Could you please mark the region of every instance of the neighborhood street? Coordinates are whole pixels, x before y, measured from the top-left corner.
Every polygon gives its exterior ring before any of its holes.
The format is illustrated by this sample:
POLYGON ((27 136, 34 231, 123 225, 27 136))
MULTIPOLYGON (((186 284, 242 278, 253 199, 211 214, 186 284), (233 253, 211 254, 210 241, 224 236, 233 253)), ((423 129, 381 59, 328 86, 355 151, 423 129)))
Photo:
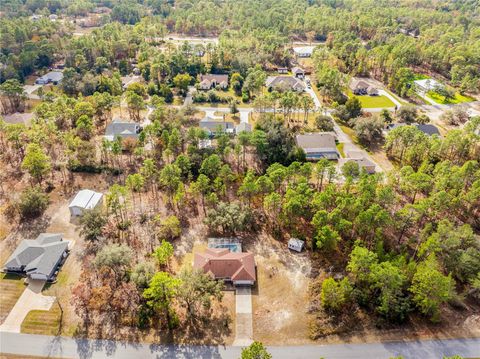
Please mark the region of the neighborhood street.
MULTIPOLYGON (((164 345, 131 343, 103 340, 79 339, 61 337, 21 334, 0 332, 0 352, 10 354, 40 356, 55 358, 146 358, 179 359, 193 358, 210 359, 238 359, 241 353, 241 347, 223 346, 164 345)), ((362 344, 309 345, 301 346, 283 346, 267 347, 274 359, 317 359, 323 357, 327 359, 355 358, 360 359, 386 359, 402 355, 404 359, 440 359, 444 356, 460 355, 467 358, 478 357, 480 350, 480 338, 470 339, 421 340, 408 342, 404 341, 380 343, 362 344)))

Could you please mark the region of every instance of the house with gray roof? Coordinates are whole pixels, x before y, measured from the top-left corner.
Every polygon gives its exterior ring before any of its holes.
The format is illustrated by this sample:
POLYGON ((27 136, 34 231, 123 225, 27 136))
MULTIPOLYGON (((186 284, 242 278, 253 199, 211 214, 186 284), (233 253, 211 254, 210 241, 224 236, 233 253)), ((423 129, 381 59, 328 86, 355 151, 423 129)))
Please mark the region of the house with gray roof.
POLYGON ((209 90, 218 86, 222 89, 224 89, 228 88, 228 75, 216 74, 201 74, 200 76, 200 80, 198 88, 202 90, 209 90))
POLYGON ((304 83, 297 78, 292 76, 269 76, 266 80, 265 86, 270 90, 275 90, 283 92, 284 91, 291 91, 302 92, 306 89, 304 83))
POLYGON ((44 85, 52 83, 53 85, 57 85, 60 84, 63 79, 63 73, 59 71, 51 71, 40 77, 35 81, 35 84, 40 85, 44 85))
MULTIPOLYGON (((440 136, 440 133, 438 129, 435 125, 429 124, 413 124, 410 126, 415 126, 418 130, 429 136, 435 135, 440 136)), ((395 123, 393 124, 389 124, 386 129, 387 132, 399 127, 403 126, 407 126, 409 124, 403 123, 395 123)))
POLYGON ((136 123, 132 122, 127 122, 123 120, 118 119, 114 119, 111 123, 107 125, 105 134, 104 138, 110 141, 114 141, 117 138, 125 139, 128 138, 138 139, 139 134, 142 130, 141 126, 136 123))
POLYGON ((63 234, 47 233, 43 233, 33 240, 27 239, 22 241, 5 263, 4 271, 24 275, 31 279, 53 281, 56 277, 58 270, 68 255, 68 241, 63 241, 63 234))
POLYGON ((242 122, 236 126, 235 129, 235 133, 237 134, 241 132, 252 132, 252 128, 251 124, 244 122, 242 122))
POLYGON ((331 133, 319 132, 321 133, 312 133, 300 134, 296 136, 296 141, 298 146, 303 149, 306 155, 306 159, 314 161, 324 158, 331 160, 337 160, 341 157, 336 147, 335 138, 331 133))
POLYGON ((225 133, 233 134, 235 130, 235 125, 233 122, 229 121, 217 120, 207 116, 199 122, 199 127, 206 131, 211 138, 218 134, 225 133))

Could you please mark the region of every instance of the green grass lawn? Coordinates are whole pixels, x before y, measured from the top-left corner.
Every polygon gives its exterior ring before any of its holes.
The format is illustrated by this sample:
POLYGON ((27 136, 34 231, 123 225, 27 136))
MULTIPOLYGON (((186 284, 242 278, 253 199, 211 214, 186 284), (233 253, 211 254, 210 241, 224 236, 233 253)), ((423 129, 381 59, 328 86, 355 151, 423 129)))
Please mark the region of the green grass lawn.
MULTIPOLYGON (((394 107, 395 105, 388 97, 381 95, 383 96, 371 96, 365 95, 363 96, 356 96, 360 101, 362 108, 387 108, 394 107)), ((347 91, 348 95, 349 98, 353 97, 353 95, 351 91, 347 91)))
POLYGON ((21 326, 21 333, 33 334, 50 335, 57 335, 59 331, 60 321, 60 317, 61 313, 57 303, 54 303, 51 309, 47 311, 39 310, 34 310, 29 312, 23 322, 21 326))
POLYGON ((457 92, 455 93, 455 97, 452 99, 445 99, 444 97, 433 91, 429 91, 427 94, 427 97, 440 104, 456 104, 461 103, 470 102, 474 101, 474 99, 468 96, 461 95, 461 94, 457 92))
POLYGON ((337 149, 339 152, 340 153, 341 157, 345 158, 344 147, 344 143, 337 143, 336 145, 337 149))
POLYGON ((22 277, 14 275, 0 273, 0 291, 1 295, 0 302, 0 325, 8 315, 20 296, 22 294, 26 287, 24 284, 22 277))

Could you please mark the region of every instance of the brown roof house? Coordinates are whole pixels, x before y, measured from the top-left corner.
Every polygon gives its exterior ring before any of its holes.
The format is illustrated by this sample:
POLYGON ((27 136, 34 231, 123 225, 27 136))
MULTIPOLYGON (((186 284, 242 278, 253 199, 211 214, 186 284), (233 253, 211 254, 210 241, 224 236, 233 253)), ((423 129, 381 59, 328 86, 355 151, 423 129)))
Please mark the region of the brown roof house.
POLYGON ((350 83, 350 88, 355 95, 365 95, 376 96, 379 94, 377 89, 374 87, 369 85, 366 81, 359 79, 354 78, 350 83))
POLYGON ((202 270, 211 275, 216 279, 231 282, 235 285, 254 285, 256 278, 255 262, 253 253, 245 252, 231 252, 230 249, 224 248, 208 248, 202 253, 195 253, 193 268, 202 270))
POLYGON ((200 75, 200 82, 198 86, 199 89, 204 90, 209 90, 218 86, 222 89, 227 89, 228 87, 228 75, 210 74, 204 74, 200 75))
POLYGON ((276 90, 281 92, 286 91, 291 91, 302 92, 305 90, 305 86, 302 81, 295 77, 291 76, 270 76, 266 78, 265 86, 270 90, 276 90))

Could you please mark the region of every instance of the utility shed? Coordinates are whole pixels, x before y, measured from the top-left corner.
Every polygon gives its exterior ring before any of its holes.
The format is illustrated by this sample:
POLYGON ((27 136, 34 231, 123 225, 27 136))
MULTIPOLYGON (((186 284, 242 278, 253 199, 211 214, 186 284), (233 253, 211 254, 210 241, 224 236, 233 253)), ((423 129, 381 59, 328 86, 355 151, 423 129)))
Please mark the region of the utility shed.
POLYGON ((72 216, 81 216, 85 210, 90 210, 95 208, 101 204, 103 196, 103 194, 90 190, 86 189, 78 192, 74 198, 69 205, 69 209, 72 216))
POLYGON ((288 242, 288 248, 297 252, 301 252, 304 248, 304 241, 301 240, 296 238, 291 238, 288 242))

